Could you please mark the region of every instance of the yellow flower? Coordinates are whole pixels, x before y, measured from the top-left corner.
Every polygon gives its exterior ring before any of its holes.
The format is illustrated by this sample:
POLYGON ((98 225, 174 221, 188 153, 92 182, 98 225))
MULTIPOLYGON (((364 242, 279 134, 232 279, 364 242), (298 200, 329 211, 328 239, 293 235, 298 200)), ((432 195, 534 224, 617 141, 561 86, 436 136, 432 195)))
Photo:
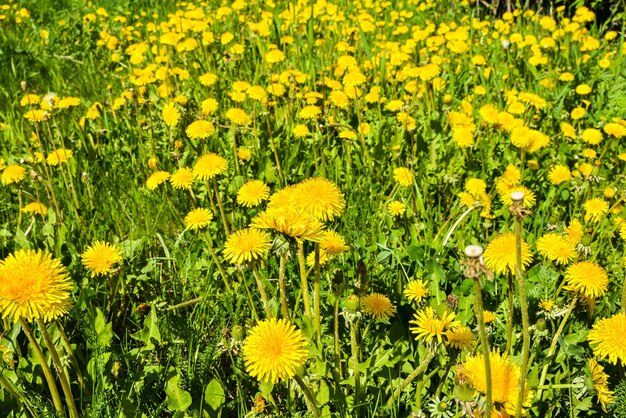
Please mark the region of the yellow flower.
POLYGON ((8 185, 8 184, 17 183, 24 179, 26 175, 26 169, 20 165, 14 164, 10 164, 4 169, 0 178, 3 184, 8 185))
POLYGON ((193 183, 194 177, 194 172, 190 168, 184 167, 178 170, 169 177, 169 180, 173 187, 177 189, 191 189, 193 183))
POLYGON ((402 167, 394 169, 394 178, 401 186, 408 187, 413 185, 413 173, 408 168, 402 167))
POLYGON ((524 195, 523 202, 523 206, 527 208, 533 207, 536 201, 535 195, 533 191, 524 186, 518 185, 514 186, 511 186, 502 190, 501 189, 500 199, 503 204, 507 206, 512 206, 513 202, 511 198, 511 193, 516 192, 522 192, 524 195))
POLYGON ((577 86, 575 90, 577 94, 581 95, 585 95, 589 94, 592 90, 590 86, 587 84, 581 84, 577 86))
MULTIPOLYGON (((514 274, 517 261, 516 252, 516 237, 514 233, 504 233, 494 238, 488 245, 484 253, 484 260, 487 267, 497 274, 504 274, 508 272, 514 274)), ((528 244, 523 239, 521 243, 522 267, 522 271, 532 260, 532 256, 528 244)))
POLYGON ((219 107, 219 103, 216 99, 212 98, 204 99, 201 103, 201 112, 203 116, 212 115, 216 112, 219 107))
POLYGON ((26 94, 21 98, 20 102, 20 106, 23 107, 29 106, 36 105, 41 101, 40 96, 39 96, 35 94, 26 94))
POLYGON ((564 229, 567 234, 567 238, 573 245, 577 245, 581 240, 584 234, 583 227, 580 221, 576 219, 572 219, 569 225, 564 229))
POLYGON ((612 136, 616 138, 621 138, 625 136, 626 136, 626 126, 616 123, 612 123, 612 122, 604 125, 603 129, 606 134, 612 136))
POLYGON ((332 230, 328 230, 324 232, 323 237, 320 241, 320 247, 326 254, 333 255, 339 254, 349 250, 349 246, 347 246, 345 240, 341 235, 336 232, 332 230))
POLYGON ((295 137, 298 138, 302 138, 307 136, 311 134, 307 126, 303 124, 297 124, 294 128, 292 132, 295 137))
POLYGON ((321 109, 318 107, 314 105, 310 105, 301 109, 298 113, 298 117, 301 119, 314 119, 321 115, 321 109))
POLYGON ((147 179, 146 183, 146 187, 150 190, 154 190, 161 184, 168 180, 171 176, 169 172, 163 171, 156 171, 147 179))
POLYGON ((406 205, 402 202, 395 200, 391 202, 388 205, 387 209, 392 216, 397 217, 395 216, 400 216, 405 213, 406 209, 406 205))
POLYGON ((266 256, 271 246, 270 236, 266 232, 251 228, 247 228, 237 231, 229 236, 224 246, 223 252, 225 260, 229 261, 233 264, 242 264, 245 262, 251 262, 266 256))
POLYGON ((28 111, 24 114, 24 116, 28 121, 32 123, 36 123, 44 121, 48 119, 48 115, 46 111, 39 109, 36 109, 28 111))
POLYGON ((599 198, 593 198, 586 201, 583 206, 585 212, 584 219, 586 221, 597 222, 608 212, 609 208, 609 203, 599 198))
POLYGON ((365 313, 378 320, 387 320, 396 313, 396 307, 393 305, 388 297, 379 293, 373 293, 361 298, 361 304, 365 313))
POLYGON ((185 228, 192 230, 197 230, 202 229, 209 225, 213 218, 213 214, 209 209, 201 208, 196 208, 187 214, 184 220, 185 228))
POLYGON ((320 221, 327 221, 332 220, 343 212, 345 205, 344 195, 341 191, 334 183, 327 179, 320 177, 306 179, 296 185, 292 197, 292 201, 297 208, 309 214, 320 221))
POLYGON ((212 135, 215 131, 214 125, 209 121, 203 120, 199 120, 190 124, 186 129, 186 134, 192 139, 204 139, 212 135))
POLYGON ((268 186, 259 180, 251 180, 243 185, 239 190, 237 194, 237 203, 238 203, 245 207, 254 207, 259 205, 263 201, 268 199, 270 190, 268 186))
POLYGON ((484 310, 483 313, 483 319, 486 324, 492 322, 496 320, 497 318, 496 314, 493 312, 492 311, 484 310))
POLYGON ((48 208, 43 204, 39 202, 32 202, 23 207, 21 211, 25 213, 36 213, 44 216, 48 213, 48 208))
POLYGON ((162 117, 166 125, 171 128, 177 125, 180 120, 181 115, 179 111, 176 107, 174 103, 167 103, 163 108, 162 113, 162 117))
POLYGON ((248 115, 243 109, 237 108, 230 108, 226 113, 226 117, 234 124, 240 126, 245 126, 251 124, 251 119, 248 115))
POLYGON ((45 161, 50 165, 55 166, 59 164, 67 162, 71 158, 73 154, 72 150, 68 149, 59 149, 50 153, 45 161))
POLYGON ((91 271, 91 276, 104 275, 111 273, 113 269, 113 265, 122 261, 121 251, 117 247, 102 241, 96 241, 83 252, 81 256, 82 264, 91 271))
POLYGON ((588 361, 588 365, 595 391, 599 402, 604 412, 607 412, 606 406, 614 401, 614 392, 609 389, 608 384, 608 380, 609 376, 604 372, 604 368, 598 364, 595 358, 590 358, 588 361))
POLYGON ((608 274, 603 268, 594 262, 590 261, 583 261, 574 264, 567 269, 565 273, 565 282, 568 288, 576 291, 589 298, 597 298, 603 296, 606 292, 608 288, 608 274))
POLYGON ((415 325, 410 327, 411 332, 413 332, 418 340, 422 338, 428 341, 436 337, 439 342, 443 342, 443 337, 446 333, 448 331, 461 325, 458 321, 455 320, 456 316, 455 312, 447 312, 439 319, 431 307, 426 307, 425 309, 416 313, 413 320, 409 323, 415 325))
POLYGON ((293 238, 300 240, 306 240, 318 242, 324 238, 323 224, 318 220, 293 206, 276 206, 269 208, 263 212, 259 213, 251 222, 251 227, 262 229, 271 229, 293 238))
POLYGON ((607 357, 610 363, 615 364, 620 360, 623 366, 626 362, 626 339, 623 338, 626 333, 626 314, 622 312, 611 317, 602 319, 595 324, 589 333, 587 338, 593 350, 595 356, 603 359, 607 357))
POLYGON ((587 129, 586 129, 582 132, 581 137, 583 141, 591 145, 595 145, 599 144, 602 140, 603 139, 601 131, 597 129, 589 128, 587 129))
POLYGON ((306 339, 300 330, 293 325, 286 319, 279 319, 271 318, 260 322, 252 329, 243 344, 243 356, 247 371, 252 377, 256 377, 259 381, 264 382, 276 383, 280 380, 287 380, 294 376, 298 368, 302 367, 306 361, 308 355, 306 339))
POLYGON ((409 301, 413 301, 418 303, 422 301, 429 291, 429 289, 423 281, 418 279, 419 280, 414 280, 409 282, 405 287, 403 294, 409 301))
POLYGON ((486 188, 487 186, 485 181, 481 179, 473 178, 469 178, 465 183, 464 189, 469 193, 475 198, 479 198, 485 194, 486 194, 486 188))
POLYGON ((459 350, 471 351, 474 345, 474 337, 472 332, 470 328, 464 325, 461 325, 447 331, 446 330, 447 344, 450 346, 459 350))
POLYGON ((548 176, 551 184, 555 185, 559 185, 563 182, 570 180, 571 176, 571 173, 568 167, 563 165, 555 165, 550 171, 548 176))
POLYGON ((537 240, 537 249, 540 254, 552 261, 554 261, 559 264, 566 264, 572 260, 576 255, 576 248, 567 238, 555 233, 547 233, 537 240))
POLYGON ((197 178, 203 180, 208 180, 224 172, 228 169, 228 163, 226 159, 214 153, 209 153, 204 155, 203 155, 197 159, 193 167, 193 175, 197 178))
POLYGON ((241 147, 237 149, 237 157, 242 161, 248 161, 251 159, 252 155, 251 151, 247 148, 246 148, 241 147))
MULTIPOLYGON (((492 351, 489 356, 491 377, 491 389, 492 401, 498 404, 502 404, 507 414, 515 414, 516 407, 519 395, 519 390, 520 368, 511 361, 508 355, 492 351)), ((467 377, 474 388, 483 394, 486 394, 487 383, 486 385, 487 376, 484 357, 481 353, 467 358, 463 366, 463 373, 467 377)), ((523 407, 531 407, 532 393, 525 384, 523 407)))
POLYGON ((15 322, 22 318, 27 321, 38 319, 50 321, 60 317, 67 313, 71 302, 71 293, 72 283, 66 270, 59 260, 53 258, 48 252, 29 250, 18 250, 5 258, 0 264, 0 310, 3 318, 7 318, 15 322))

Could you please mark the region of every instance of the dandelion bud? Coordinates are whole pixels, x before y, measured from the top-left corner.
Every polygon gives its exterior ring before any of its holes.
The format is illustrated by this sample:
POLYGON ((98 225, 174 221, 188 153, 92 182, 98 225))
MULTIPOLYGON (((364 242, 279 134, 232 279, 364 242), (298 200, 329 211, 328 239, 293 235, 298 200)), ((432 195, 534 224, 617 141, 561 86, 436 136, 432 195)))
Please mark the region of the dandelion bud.
POLYGON ((536 327, 538 331, 544 331, 546 328, 546 321, 543 319, 538 319, 536 323, 536 327))
POLYGON ((22 91, 26 91, 27 86, 27 82, 25 81, 21 81, 20 85, 22 90, 22 91))
POLYGON ((158 161, 156 157, 150 157, 148 161, 148 164, 149 168, 154 169, 156 169, 158 166, 158 161))
POLYGON ((345 306, 348 312, 353 314, 357 312, 359 308, 359 298, 356 294, 352 294, 347 297, 346 301, 345 306))
POLYGON ((245 332, 244 328, 239 325, 234 325, 231 331, 231 334, 234 340, 238 342, 240 342, 244 340, 245 336, 245 332))

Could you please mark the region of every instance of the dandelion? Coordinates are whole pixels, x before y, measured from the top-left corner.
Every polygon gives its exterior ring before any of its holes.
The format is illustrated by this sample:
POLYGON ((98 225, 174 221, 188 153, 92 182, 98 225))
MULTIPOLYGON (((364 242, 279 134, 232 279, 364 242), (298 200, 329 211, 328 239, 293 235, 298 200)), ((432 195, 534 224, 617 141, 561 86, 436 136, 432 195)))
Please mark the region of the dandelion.
POLYGON ((591 145, 595 145, 599 144, 602 140, 603 139, 601 131, 597 129, 589 128, 587 129, 586 129, 582 132, 581 137, 583 141, 591 145))
POLYGON ((547 233, 537 240, 537 249, 539 253, 548 259, 559 264, 566 264, 572 260, 576 255, 576 248, 567 238, 555 233, 547 233))
POLYGON ((239 190, 237 194, 237 203, 238 203, 245 207, 254 207, 259 205, 262 201, 266 200, 269 196, 270 189, 266 184, 259 180, 251 180, 243 185, 239 190))
POLYGON ((334 255, 342 253, 349 250, 344 238, 339 234, 333 230, 329 230, 324 232, 323 237, 320 241, 320 249, 327 254, 334 255))
POLYGON ((195 177, 193 172, 190 168, 184 167, 178 170, 170 176, 169 180, 173 187, 177 189, 186 189, 190 190, 192 186, 194 178, 195 177))
POLYGON ((26 169, 19 165, 15 164, 11 164, 6 166, 3 171, 0 177, 1 182, 6 185, 10 184, 17 183, 23 180, 26 175, 26 169))
POLYGON ((205 116, 212 115, 217 111, 219 107, 219 103, 216 99, 212 98, 209 98, 202 101, 200 106, 202 115, 205 116))
POLYGON ((243 344, 243 355, 247 372, 262 382, 276 383, 280 380, 287 380, 294 376, 298 368, 303 366, 308 356, 307 343, 303 333, 286 319, 279 319, 271 318, 260 322, 250 331, 243 344))
POLYGON ((171 176, 169 172, 163 171, 156 171, 147 179, 146 183, 146 187, 150 190, 154 190, 161 184, 168 180, 171 176))
POLYGON ((8 256, 0 262, 0 310, 3 318, 7 318, 15 322, 21 319, 28 321, 39 319, 46 321, 51 321, 64 315, 68 312, 71 301, 71 292, 72 284, 68 272, 58 259, 53 258, 48 252, 29 250, 18 250, 8 256))
POLYGON ((606 292, 608 287, 608 274, 603 268, 594 262, 590 261, 583 261, 574 264, 567 269, 565 273, 565 278, 568 288, 576 291, 589 298, 595 298, 603 296, 606 292))
POLYGON ((393 170, 394 178, 401 186, 408 187, 413 185, 413 173, 408 168, 400 167, 393 170))
POLYGON ((438 318, 434 311, 431 307, 426 307, 425 309, 416 313, 413 320, 409 323, 415 325, 410 327, 411 332, 413 332, 418 340, 424 338, 427 342, 436 337, 441 344, 446 333, 446 332, 461 325, 458 321, 455 320, 456 316, 455 312, 450 312, 444 313, 442 317, 438 318))
POLYGON ((213 218, 213 214, 209 209, 203 208, 198 208, 189 212, 186 216, 184 220, 185 229, 196 230, 202 229, 208 226, 213 218))
POLYGON ((609 208, 609 203, 599 198, 593 198, 588 200, 583 204, 583 208, 585 212, 584 219, 586 221, 597 222, 608 212, 609 208))
POLYGON ((612 136, 616 138, 621 138, 625 136, 626 136, 626 126, 616 123, 608 123, 604 125, 603 129, 606 134, 610 136, 612 136))
POLYGON ((59 149, 50 153, 47 158, 46 161, 49 165, 54 166, 67 162, 72 156, 73 154, 72 150, 68 149, 59 149))
POLYGON ((321 115, 321 109, 318 107, 314 105, 310 105, 301 109, 298 113, 298 117, 301 119, 315 119, 319 116, 321 115))
POLYGON ((447 331, 446 334, 447 345, 448 345, 459 350, 471 351, 474 345, 474 336, 470 328, 464 325, 461 325, 447 331))
POLYGON ((177 125, 180 120, 181 116, 179 111, 176 107, 174 103, 167 103, 163 108, 162 113, 162 117, 166 125, 171 128, 177 125))
POLYGON ((504 205, 509 206, 514 205, 510 195, 515 192, 522 192, 524 195, 523 202, 523 206, 527 208, 533 207, 536 202, 536 197, 534 192, 526 187, 518 185, 505 188, 501 191, 500 198, 501 201, 504 205))
POLYGON ((317 177, 307 179, 297 184, 293 194, 293 201, 297 207, 320 221, 327 221, 332 220, 343 212, 345 205, 344 195, 334 183, 324 178, 317 177))
POLYGON ((311 133, 306 125, 302 124, 297 124, 292 131, 293 135, 297 138, 303 138, 311 134, 311 133))
POLYGON ((252 155, 251 151, 247 148, 246 148, 241 147, 237 149, 237 157, 242 161, 248 161, 251 159, 252 155))
POLYGON ((214 153, 209 153, 204 155, 203 155, 197 159, 193 167, 193 173, 194 177, 203 180, 208 180, 224 172, 228 169, 228 163, 226 159, 214 153))
POLYGON ((47 206, 39 202, 31 202, 22 208, 21 211, 25 213, 35 213, 44 216, 47 214, 48 210, 47 206))
MULTIPOLYGON (((498 404, 502 404, 507 414, 515 414, 519 393, 520 367, 514 364, 506 354, 501 354, 496 351, 494 351, 489 354, 491 381, 491 391, 492 401, 498 404)), ((487 382, 487 374, 485 368, 485 362, 483 354, 479 354, 467 358, 463 366, 463 374, 469 381, 474 388, 483 394, 486 394, 487 382)), ((531 407, 532 393, 525 384, 524 390, 523 407, 531 407)))
POLYGON ((410 301, 418 303, 422 301, 429 291, 428 287, 426 285, 423 281, 418 279, 411 281, 406 285, 403 293, 406 298, 410 301))
POLYGON ((604 412, 607 412, 606 406, 614 401, 614 392, 608 389, 608 380, 609 376, 604 372, 604 368, 597 362, 595 358, 588 359, 588 366, 591 376, 594 388, 599 402, 604 412))
POLYGON ((34 123, 42 122, 48 119, 48 114, 46 111, 39 109, 36 109, 28 111, 24 114, 24 118, 26 118, 29 122, 34 123))
POLYGON ((497 319, 497 315, 493 312, 488 310, 483 310, 483 317, 485 324, 490 323, 496 320, 497 319))
POLYGON ((306 240, 318 242, 324 238, 324 227, 322 223, 308 214, 292 206, 277 206, 275 207, 270 207, 266 210, 258 214, 251 222, 251 227, 262 229, 271 229, 293 238, 300 240, 306 240))
POLYGON ((91 276, 94 277, 97 275, 105 275, 111 273, 113 270, 113 265, 122 261, 121 251, 117 247, 102 241, 96 241, 91 245, 82 253, 81 258, 82 264, 91 271, 91 276))
POLYGON ((388 297, 379 293, 373 293, 361 298, 361 304, 365 313, 378 320, 387 320, 396 313, 396 307, 393 305, 388 297))
POLYGON ((39 95, 33 94, 26 94, 21 98, 20 102, 20 106, 23 107, 35 105, 39 103, 41 99, 39 95))
POLYGON ((186 133, 189 138, 194 139, 204 139, 212 135, 215 131, 214 125, 209 121, 203 120, 199 120, 190 124, 186 129, 186 133))
MULTIPOLYGON (((487 267, 491 270, 498 274, 504 274, 507 272, 514 273, 517 261, 516 250, 516 237, 514 233, 505 233, 498 236, 491 241, 484 252, 484 260, 487 267)), ((522 240, 521 244, 522 266, 520 266, 523 270, 532 260, 532 256, 528 244, 522 240)))
POLYGON ((548 176, 550 181, 554 185, 558 185, 562 183, 571 179, 571 173, 568 167, 563 165, 555 165, 550 171, 548 176))
POLYGON ((243 109, 237 108, 231 108, 226 112, 226 116, 234 125, 241 126, 245 126, 251 124, 251 119, 248 115, 243 109))
POLYGON ((619 359, 623 366, 626 362, 626 339, 623 338, 626 333, 626 314, 622 312, 611 317, 602 319, 595 324, 589 333, 587 338, 593 350, 595 356, 603 359, 608 357, 608 361, 612 364, 616 364, 619 359))
POLYGON ((266 232, 253 228, 247 228, 238 231, 230 235, 224 245, 223 253, 225 259, 233 264, 241 264, 263 258, 267 255, 271 246, 270 236, 266 232))
POLYGON ((402 202, 395 200, 388 204, 387 209, 390 214, 395 217, 400 216, 404 214, 406 210, 406 205, 402 202))

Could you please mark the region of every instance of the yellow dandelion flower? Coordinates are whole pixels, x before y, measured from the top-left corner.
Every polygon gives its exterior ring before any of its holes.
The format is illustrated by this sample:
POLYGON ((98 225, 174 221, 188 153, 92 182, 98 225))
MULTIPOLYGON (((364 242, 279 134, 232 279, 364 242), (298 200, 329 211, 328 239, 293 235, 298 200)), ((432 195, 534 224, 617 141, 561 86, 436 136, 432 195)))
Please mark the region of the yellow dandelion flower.
POLYGON ((581 137, 583 141, 591 145, 595 145, 599 144, 602 140, 603 139, 601 131, 597 129, 589 128, 587 129, 586 129, 582 132, 581 137))
POLYGON ((245 126, 250 124, 252 120, 248 114, 242 109, 238 108, 231 108, 226 112, 226 116, 229 121, 235 125, 241 126, 245 126))
POLYGON ((169 180, 173 187, 177 189, 191 189, 193 184, 194 176, 194 172, 190 168, 184 167, 178 170, 169 177, 169 180))
POLYGON ((169 172, 163 171, 156 171, 147 179, 146 183, 146 187, 150 190, 154 190, 161 184, 168 180, 171 176, 169 172))
POLYGON ((602 319, 595 324, 589 333, 587 338, 593 350, 595 356, 603 359, 608 357, 608 361, 612 364, 616 364, 619 359, 623 366, 626 362, 626 339, 623 338, 626 333, 626 314, 622 312, 611 317, 602 319))
POLYGON ((292 206, 276 206, 269 208, 263 212, 259 213, 251 222, 251 227, 262 229, 271 229, 293 238, 300 240, 306 240, 318 242, 324 238, 324 227, 322 223, 308 214, 292 206))
POLYGON ((584 234, 583 227, 582 223, 576 219, 572 219, 569 224, 565 229, 566 235, 567 233, 567 238, 573 245, 577 245, 581 241, 584 234))
POLYGON ((393 173, 395 181, 397 181, 401 186, 408 187, 413 185, 414 178, 412 173, 410 169, 403 167, 398 168, 394 169, 393 173))
POLYGON ((541 299, 538 305, 543 311, 550 312, 553 308, 555 306, 555 302, 551 300, 547 300, 541 299))
POLYGON ((230 235, 224 245, 223 253, 224 259, 234 264, 242 264, 245 262, 251 262, 265 257, 269 251, 271 246, 271 240, 269 234, 254 228, 247 228, 238 231, 230 235))
POLYGON ((17 183, 23 180, 26 175, 26 169, 19 165, 15 164, 11 164, 6 166, 2 173, 0 177, 1 182, 6 185, 10 184, 17 183))
POLYGON ((284 61, 285 57, 285 54, 280 50, 276 49, 272 49, 267 53, 265 55, 265 59, 268 64, 273 64, 278 63, 284 61))
MULTIPOLYGON (((508 355, 494 351, 490 353, 491 389, 492 401, 498 404, 502 404, 507 414, 515 414, 516 407, 519 395, 519 390, 520 368, 511 361, 508 355)), ((464 374, 468 379, 473 387, 483 394, 486 394, 487 382, 487 374, 485 368, 485 362, 483 354, 479 354, 467 358, 463 364, 464 374)), ((526 385, 524 391, 524 398, 523 407, 531 407, 532 393, 526 385)))
POLYGON ((609 208, 609 203, 602 199, 598 198, 593 198, 588 200, 583 204, 583 208, 585 212, 584 219, 586 221, 597 222, 601 220, 604 215, 608 212, 609 208))
POLYGON ((583 261, 574 264, 567 269, 565 273, 565 283, 569 289, 576 291, 589 298, 597 298, 603 296, 606 292, 608 288, 608 274, 603 268, 594 262, 590 261, 583 261))
POLYGON ((203 120, 199 120, 190 124, 186 129, 186 133, 190 139, 204 139, 212 135, 215 131, 214 125, 209 121, 203 120))
POLYGON ((625 136, 626 136, 626 126, 624 126, 620 124, 611 122, 604 125, 603 129, 606 134, 612 136, 616 138, 621 138, 625 136))
POLYGON ((469 178, 465 184, 464 189, 474 197, 477 198, 486 194, 486 190, 487 186, 485 181, 481 179, 473 178, 469 178))
POLYGON ((276 383, 280 380, 287 380, 294 376, 298 368, 302 367, 306 361, 308 355, 306 339, 300 330, 293 325, 286 319, 279 319, 271 318, 260 322, 250 331, 243 344, 243 355, 247 372, 262 382, 276 383))
POLYGON ((301 119, 315 119, 321 115, 321 109, 317 106, 313 105, 309 105, 301 109, 298 113, 298 117, 301 119))
POLYGON ((387 209, 390 214, 395 217, 403 215, 406 211, 406 206, 403 202, 395 200, 388 204, 387 209))
POLYGON ((554 233, 547 233, 537 240, 537 251, 546 258, 559 264, 568 264, 576 255, 576 249, 573 243, 561 235, 554 233))
POLYGON ((208 180, 224 172, 228 169, 228 163, 226 159, 214 153, 210 153, 203 155, 197 159, 193 167, 193 175, 200 180, 208 180))
POLYGON ((447 312, 439 319, 431 307, 427 307, 423 310, 415 313, 414 319, 409 322, 414 325, 409 328, 415 335, 417 340, 424 338, 426 342, 436 337, 441 344, 443 341, 443 336, 450 330, 461 325, 458 321, 455 320, 456 316, 455 312, 447 312))
POLYGON ((25 213, 35 213, 44 216, 47 214, 48 210, 47 206, 39 202, 32 202, 23 207, 21 211, 25 213))
POLYGON ((607 410, 606 407, 614 401, 614 392, 609 389, 608 384, 608 380, 609 376, 604 372, 604 368, 599 364, 597 362, 595 358, 588 359, 588 366, 599 403, 606 414, 607 410))
POLYGON ((536 202, 536 197, 534 192, 526 187, 519 185, 514 186, 510 186, 507 188, 503 189, 500 195, 500 200, 503 204, 507 206, 512 206, 513 202, 511 198, 511 193, 516 192, 520 192, 524 193, 523 206, 527 208, 533 207, 536 202))
POLYGON ((68 149, 59 149, 50 153, 47 158, 46 161, 49 165, 56 166, 60 164, 68 161, 73 155, 72 150, 68 149))
POLYGON ((428 293, 429 289, 425 283, 421 279, 411 281, 406 285, 403 293, 406 298, 410 301, 414 302, 419 303, 423 300, 428 293))
POLYGON ((218 109, 219 107, 219 103, 216 99, 212 98, 204 99, 201 103, 201 112, 203 116, 213 115, 218 109))
POLYGON ((23 107, 29 106, 36 105, 41 101, 40 96, 35 94, 26 94, 21 98, 20 102, 20 106, 23 107))
POLYGON ((562 183, 571 179, 571 174, 570 170, 567 166, 563 165, 557 165, 552 167, 548 175, 550 182, 554 185, 558 185, 562 183))
POLYGON ((66 109, 72 107, 74 107, 80 105, 81 101, 81 99, 76 97, 72 97, 68 96, 69 97, 64 97, 59 100, 57 104, 57 108, 60 109, 66 109))
POLYGON ((181 116, 179 111, 174 103, 167 103, 163 108, 162 113, 162 117, 166 125, 171 128, 177 125, 180 120, 181 116))
POLYGON ((493 312, 488 310, 484 310, 483 313, 483 319, 486 324, 494 321, 497 319, 497 315, 493 312))
POLYGON ((361 304, 365 313, 377 320, 387 320, 396 313, 396 308, 387 296, 379 293, 373 293, 361 298, 361 304))
POLYGON ((311 133, 306 125, 302 124, 297 124, 292 131, 293 135, 297 138, 303 138, 311 134, 311 133))
MULTIPOLYGON (((504 233, 494 238, 488 245, 483 255, 486 266, 496 274, 515 273, 516 261, 516 237, 514 233, 504 233)), ((522 270, 532 262, 532 255, 528 245, 523 239, 521 243, 522 263, 522 270)))
POLYGON ((24 116, 28 121, 32 123, 36 123, 44 121, 48 119, 48 114, 46 111, 39 109, 36 109, 28 111, 24 114, 24 116))
POLYGON ((268 199, 270 191, 269 187, 266 184, 259 180, 251 180, 243 185, 239 190, 237 194, 237 203, 238 203, 245 207, 254 207, 260 205, 263 201, 268 199))
POLYGON ((334 255, 342 253, 348 251, 349 247, 346 243, 344 238, 336 232, 332 230, 328 230, 324 232, 323 237, 320 241, 320 249, 324 251, 327 254, 334 255))
POLYGON ((297 208, 311 215, 316 219, 323 221, 329 221, 341 215, 345 207, 345 201, 344 196, 340 189, 334 183, 327 179, 320 177, 306 179, 296 185, 292 198, 297 208))
POLYGON ((447 345, 460 350, 471 351, 474 345, 474 336, 470 328, 464 325, 461 325, 449 330, 445 333, 447 341, 447 345))
POLYGON ((113 272, 113 265, 122 261, 122 254, 118 247, 102 241, 96 241, 91 245, 82 253, 81 258, 82 264, 91 271, 91 276, 93 277, 97 275, 105 275, 113 272))
POLYGON ((202 229, 208 226, 213 218, 213 214, 209 209, 203 208, 196 208, 187 214, 184 220, 185 229, 196 230, 202 229))
POLYGON ((71 292, 72 284, 68 273, 59 260, 53 258, 48 252, 29 250, 18 250, 8 256, 0 262, 0 310, 3 318, 7 318, 15 322, 22 318, 27 321, 42 319, 46 321, 51 321, 64 315, 68 312, 71 301, 71 292))

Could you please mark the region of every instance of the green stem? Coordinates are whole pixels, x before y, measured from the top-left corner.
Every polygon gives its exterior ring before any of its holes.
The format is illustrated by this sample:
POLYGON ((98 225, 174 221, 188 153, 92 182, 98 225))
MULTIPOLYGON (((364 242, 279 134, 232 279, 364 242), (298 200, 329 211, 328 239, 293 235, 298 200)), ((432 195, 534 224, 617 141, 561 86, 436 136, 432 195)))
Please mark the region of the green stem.
POLYGON ((425 371, 436 353, 436 350, 431 349, 427 348, 425 355, 421 362, 415 370, 408 376, 402 382, 399 387, 395 390, 393 394, 387 402, 387 406, 391 406, 399 397, 404 390, 414 379, 425 371))
POLYGON ((303 242, 298 240, 298 254, 299 264, 301 276, 301 287, 302 295, 304 306, 304 314, 306 317, 310 317, 311 313, 310 298, 308 286, 307 275, 307 271, 305 261, 303 242))
POLYGON ((308 407, 313 416, 317 418, 320 414, 315 397, 313 395, 309 389, 306 384, 298 375, 294 375, 294 379, 298 384, 305 395, 305 399, 308 407))
POLYGON ((50 390, 55 409, 58 415, 63 416, 64 412, 62 402, 54 378, 43 353, 41 347, 36 340, 28 324, 20 317, 19 323, 32 347, 43 371, 50 390))
POLYGON ((224 282, 226 288, 230 293, 232 290, 231 286, 227 275, 218 259, 213 247, 213 243, 212 238, 208 230, 205 234, 206 240, 207 238, 208 248, 211 256, 224 282))
POLYGON ((508 287, 507 291, 508 297, 508 305, 507 326, 506 353, 511 355, 513 332, 513 313, 514 315, 513 290, 514 285, 513 282, 512 275, 509 271, 508 278, 508 287))
POLYGON ((211 179, 213 184, 217 202, 222 220, 224 225, 225 230, 227 235, 230 235, 230 231, 229 224, 227 220, 221 197, 215 179, 211 179))
POLYGON ((489 414, 491 410, 492 398, 492 376, 490 364, 490 351, 488 339, 485 328, 483 309, 482 291, 479 277, 474 279, 474 288, 475 292, 474 299, 474 309, 478 325, 479 335, 481 343, 481 346, 484 358, 486 378, 486 414, 489 414))
POLYGON ((60 322, 61 321, 56 320, 55 323, 59 331, 61 336, 61 340, 66 351, 70 357, 71 361, 74 366, 78 380, 81 386, 81 390, 86 390, 86 387, 83 375, 79 366, 78 361, 71 346, 71 344, 60 322))
POLYGON ((516 265, 516 273, 522 320, 522 334, 523 338, 522 355, 520 369, 520 377, 518 385, 518 397, 516 409, 516 418, 521 418, 525 394, 525 387, 527 370, 529 365, 528 363, 530 350, 530 328, 528 310, 524 280, 522 269, 522 221, 516 217, 515 221, 516 251, 517 262, 516 265))
POLYGON ((46 325, 39 317, 36 321, 46 344, 60 381, 65 397, 69 412, 70 418, 78 418, 79 416, 71 389, 68 377, 65 372, 53 341, 47 330, 46 325))
POLYGON ((358 331, 359 319, 354 319, 349 322, 350 328, 351 353, 350 366, 353 372, 355 383, 354 404, 355 412, 358 411, 359 406, 360 388, 360 375, 358 367, 359 350, 358 335, 358 331))
POLYGON ((22 402, 22 398, 17 391, 17 389, 10 380, 5 377, 4 375, 0 374, 0 387, 6 390, 16 401, 20 409, 26 410, 22 402))
POLYGON ((571 314, 575 306, 577 301, 577 297, 574 297, 559 326, 553 338, 546 357, 548 359, 548 363, 545 364, 542 370, 541 376, 538 383, 538 388, 537 393, 535 399, 541 402, 541 397, 544 383, 546 378, 549 366, 551 362, 551 357, 554 353, 559 339, 564 329, 565 325, 571 314))
POLYGON ((335 368, 339 376, 342 376, 341 363, 340 357, 339 334, 339 299, 340 301, 339 295, 335 295, 334 310, 333 314, 334 320, 334 352, 335 368))
POLYGON ((240 271, 239 276, 241 282, 242 282, 246 292, 251 310, 253 317, 254 320, 257 321, 259 320, 259 317, 255 307, 254 303, 249 287, 245 278, 243 274, 240 271))
POLYGON ((287 296, 285 282, 285 275, 286 263, 288 255, 286 251, 280 254, 279 275, 279 285, 280 299, 282 314, 284 318, 288 319, 290 318, 288 306, 287 301, 287 296))
POLYGON ((314 270, 314 326, 316 334, 316 338, 319 343, 321 340, 321 326, 320 303, 320 293, 321 289, 320 282, 320 243, 315 243, 314 255, 315 259, 314 270))
POLYGON ((257 285, 266 316, 267 318, 271 318, 272 316, 269 304, 269 300, 262 280, 257 267, 256 262, 252 262, 252 269, 257 285))

